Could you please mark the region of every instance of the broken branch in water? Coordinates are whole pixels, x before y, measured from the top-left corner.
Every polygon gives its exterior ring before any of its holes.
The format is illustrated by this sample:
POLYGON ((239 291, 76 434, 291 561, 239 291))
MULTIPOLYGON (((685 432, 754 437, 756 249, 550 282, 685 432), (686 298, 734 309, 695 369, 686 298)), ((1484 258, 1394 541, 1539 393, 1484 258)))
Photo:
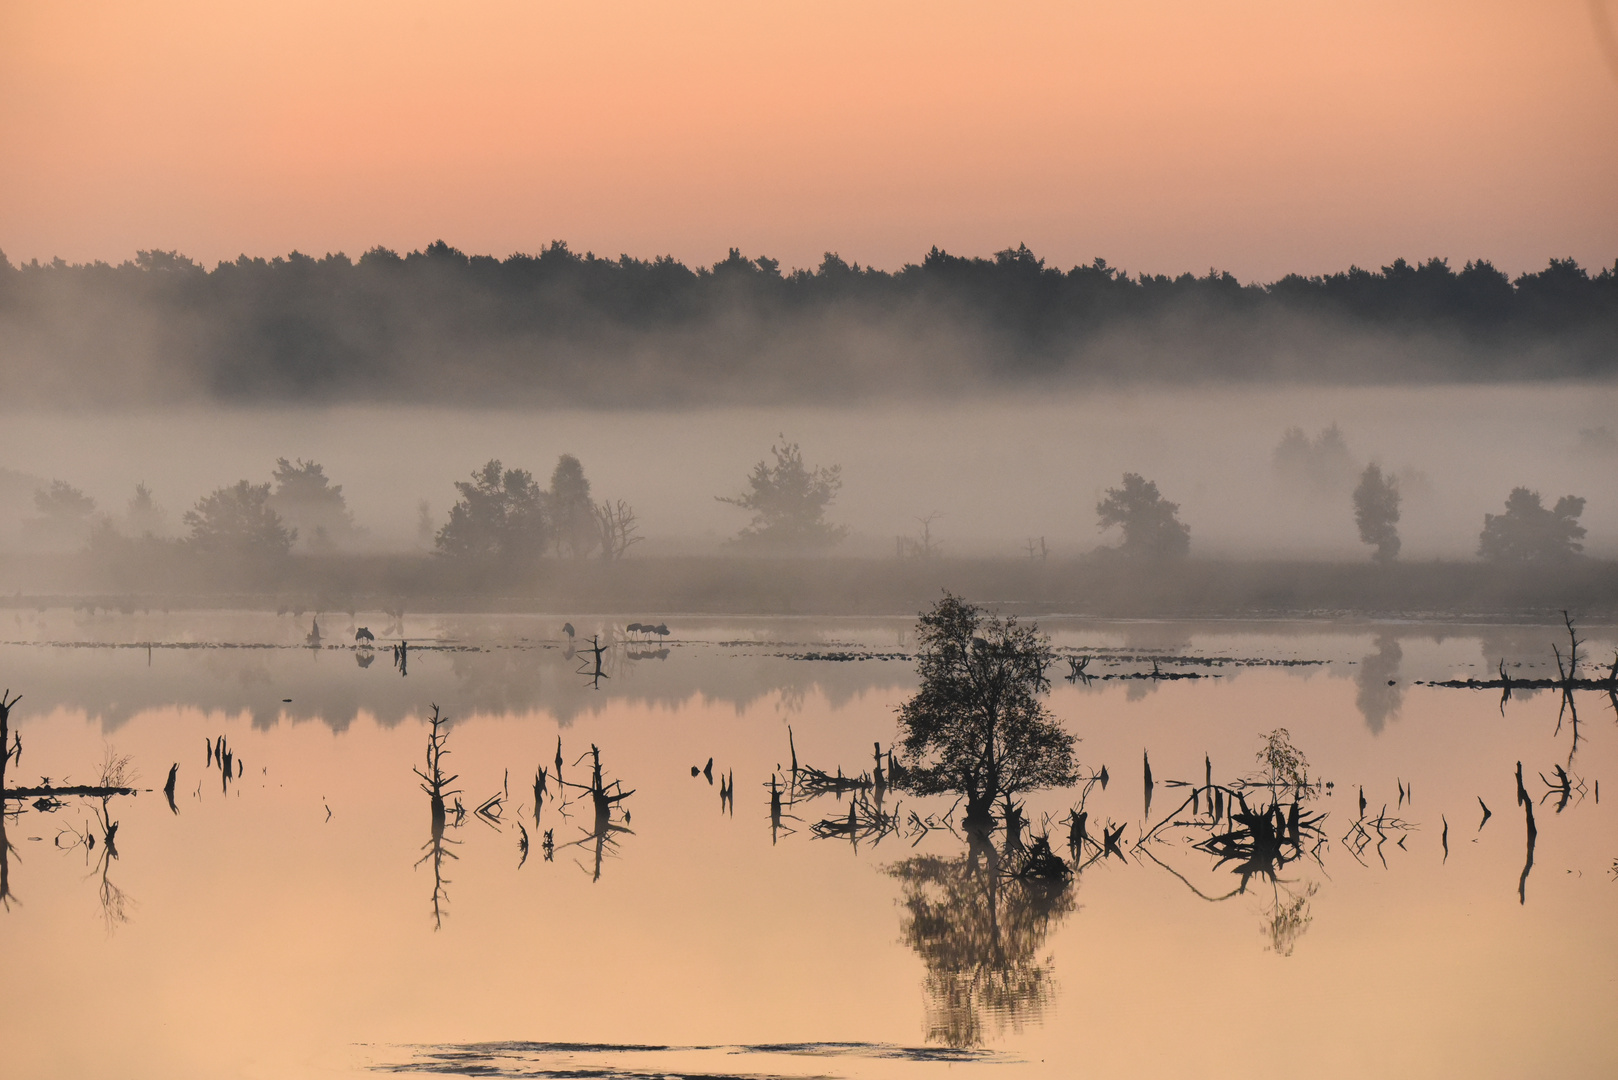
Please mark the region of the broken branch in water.
POLYGON ((891 812, 882 809, 879 802, 861 790, 851 800, 847 817, 827 818, 812 824, 811 829, 817 837, 847 839, 856 846, 862 840, 869 840, 874 843, 899 830, 902 821, 897 804, 891 812))

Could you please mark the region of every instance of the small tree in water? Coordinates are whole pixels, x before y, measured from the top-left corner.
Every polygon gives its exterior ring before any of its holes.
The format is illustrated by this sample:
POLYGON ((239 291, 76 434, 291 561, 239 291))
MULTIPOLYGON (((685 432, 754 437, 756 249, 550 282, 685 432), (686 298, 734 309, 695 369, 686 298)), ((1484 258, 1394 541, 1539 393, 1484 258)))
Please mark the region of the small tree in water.
POLYGON ((1362 542, 1377 547, 1373 557, 1377 562, 1390 563, 1396 559, 1401 545, 1396 526, 1399 520, 1401 497, 1396 478, 1384 475, 1378 465, 1372 463, 1367 466, 1353 495, 1355 518, 1362 542))
POLYGON ((1099 527, 1103 530, 1114 525, 1121 526, 1124 538, 1119 550, 1131 556, 1156 559, 1185 557, 1189 551, 1189 527, 1177 519, 1179 505, 1163 499, 1155 483, 1133 473, 1125 473, 1122 488, 1108 488, 1105 498, 1097 505, 1099 527))
POLYGON ((992 806, 996 798, 1038 788, 1069 786, 1076 782, 1073 736, 1062 729, 1041 700, 1050 685, 1045 673, 1056 657, 1047 639, 1033 626, 1020 626, 1014 617, 1003 619, 947 593, 917 624, 919 690, 899 711, 903 756, 902 785, 916 794, 962 793, 967 797, 967 825, 979 828, 992 826, 992 806))
POLYGON ((1285 728, 1279 728, 1261 736, 1265 745, 1255 754, 1258 764, 1265 770, 1269 783, 1299 785, 1308 783, 1308 762, 1303 753, 1290 743, 1290 732, 1285 728))
POLYGON ((783 435, 783 444, 770 448, 776 462, 773 468, 760 460, 748 478, 749 491, 734 497, 716 497, 721 501, 752 512, 754 520, 735 538, 738 544, 782 550, 826 548, 842 539, 847 529, 826 522, 825 513, 841 485, 840 466, 806 468, 798 444, 785 444, 783 435))

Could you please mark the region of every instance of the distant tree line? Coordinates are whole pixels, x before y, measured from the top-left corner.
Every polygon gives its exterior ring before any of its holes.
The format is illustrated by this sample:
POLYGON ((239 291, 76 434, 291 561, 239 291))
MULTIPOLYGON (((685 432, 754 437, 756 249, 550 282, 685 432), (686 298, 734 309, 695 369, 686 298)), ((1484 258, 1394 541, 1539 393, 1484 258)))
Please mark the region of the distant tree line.
POLYGON ((649 403, 781 396, 828 398, 1046 379, 1252 379, 1278 376, 1322 382, 1610 377, 1618 373, 1618 263, 1594 273, 1567 258, 1513 279, 1483 259, 1455 268, 1440 258, 1245 285, 1230 274, 1132 275, 1099 259, 1063 271, 1019 245, 983 259, 934 250, 896 271, 872 270, 828 253, 817 268, 783 272, 777 260, 740 254, 694 269, 673 258, 603 258, 557 242, 535 255, 470 256, 440 241, 405 255, 378 247, 360 256, 240 258, 208 270, 176 252, 144 251, 123 264, 0 263, 0 386, 13 396, 126 399, 502 401, 649 403))
MULTIPOLYGON (((24 533, 62 549, 86 544, 92 554, 107 558, 171 550, 217 561, 236 561, 261 572, 283 562, 298 546, 311 555, 353 550, 366 534, 354 523, 340 485, 332 485, 317 462, 279 458, 271 482, 238 481, 205 495, 181 516, 185 537, 163 536, 166 514, 140 482, 121 517, 98 513, 95 499, 61 479, 34 493, 38 516, 24 522, 24 533)), ((621 499, 596 501, 580 460, 562 453, 545 487, 523 468, 508 468, 495 458, 454 485, 459 498, 437 528, 425 501, 419 508, 419 535, 439 557, 506 575, 520 575, 546 557, 616 561, 642 540, 634 509, 621 499)), ((806 465, 800 447, 782 437, 771 449, 774 465, 761 459, 746 477, 747 491, 717 498, 752 515, 728 546, 741 553, 798 556, 829 552, 849 531, 826 517, 842 483, 840 466, 806 465)), ((1565 495, 1546 508, 1539 492, 1521 486, 1510 491, 1501 514, 1486 513, 1476 549, 1480 559, 1498 563, 1559 563, 1582 555, 1584 497, 1565 495)), ((1163 497, 1155 481, 1127 472, 1095 506, 1098 531, 1118 536, 1118 544, 1095 549, 1098 556, 1158 564, 1185 559, 1191 552, 1191 527, 1180 519, 1180 505, 1163 497)), ((1379 564, 1396 562, 1402 546, 1398 531, 1403 497, 1399 478, 1372 461, 1360 473, 1350 499, 1359 535, 1379 564)), ((1318 481, 1310 462, 1324 459, 1333 478, 1350 458, 1343 434, 1334 424, 1311 441, 1299 428, 1286 431, 1273 457, 1279 476, 1318 481)), ((930 530, 937 513, 921 518, 921 538, 896 547, 900 560, 934 557, 940 549, 930 530)))
MULTIPOLYGON (((363 547, 366 533, 355 525, 341 486, 331 484, 319 462, 279 458, 271 482, 240 480, 204 495, 181 516, 184 536, 164 535, 165 515, 142 482, 121 517, 98 513, 94 499, 60 479, 35 494, 39 517, 27 523, 37 535, 55 540, 59 548, 80 545, 104 563, 181 557, 197 559, 216 568, 231 567, 246 579, 272 577, 294 552, 326 556, 363 547)), ((572 455, 562 454, 545 489, 528 472, 491 461, 454 486, 460 497, 436 531, 424 503, 421 512, 434 553, 476 568, 519 575, 547 556, 620 560, 642 539, 634 510, 623 500, 594 501, 581 462, 572 455)))
POLYGON ((633 510, 623 500, 593 501, 589 482, 577 457, 563 453, 554 468, 548 488, 541 488, 528 470, 504 467, 499 460, 490 460, 467 481, 455 482, 459 498, 434 540, 437 554, 473 563, 518 569, 548 554, 578 559, 593 555, 609 561, 621 558, 641 539, 633 510))

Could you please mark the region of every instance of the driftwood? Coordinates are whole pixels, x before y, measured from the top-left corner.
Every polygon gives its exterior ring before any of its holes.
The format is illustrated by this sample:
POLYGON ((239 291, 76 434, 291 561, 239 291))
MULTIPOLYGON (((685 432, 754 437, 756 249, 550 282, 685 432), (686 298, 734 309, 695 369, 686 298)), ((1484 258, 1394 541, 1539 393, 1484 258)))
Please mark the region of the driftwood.
POLYGON ((9 713, 22 696, 11 697, 8 690, 0 695, 0 801, 12 799, 78 797, 103 798, 136 795, 137 788, 119 785, 53 785, 48 780, 38 785, 18 787, 6 787, 4 782, 7 764, 13 760, 20 760, 20 739, 14 747, 7 749, 6 744, 11 738, 9 731, 9 713))
POLYGON ((1618 693, 1618 653, 1604 676, 1591 678, 1578 677, 1578 666, 1581 658, 1578 647, 1585 643, 1576 636, 1576 629, 1569 613, 1563 610, 1564 623, 1570 638, 1569 652, 1564 656, 1556 644, 1552 643, 1552 651, 1558 667, 1558 676, 1554 678, 1513 678, 1507 673, 1504 657, 1500 661, 1497 670, 1500 677, 1493 679, 1478 679, 1474 678, 1428 681, 1424 685, 1443 688, 1502 689, 1508 692, 1513 689, 1532 690, 1545 689, 1605 691, 1609 693, 1618 693))
POLYGON ((6 788, 0 791, 0 798, 66 797, 71 796, 101 798, 136 795, 137 789, 129 787, 86 785, 56 786, 48 784, 40 786, 6 788))

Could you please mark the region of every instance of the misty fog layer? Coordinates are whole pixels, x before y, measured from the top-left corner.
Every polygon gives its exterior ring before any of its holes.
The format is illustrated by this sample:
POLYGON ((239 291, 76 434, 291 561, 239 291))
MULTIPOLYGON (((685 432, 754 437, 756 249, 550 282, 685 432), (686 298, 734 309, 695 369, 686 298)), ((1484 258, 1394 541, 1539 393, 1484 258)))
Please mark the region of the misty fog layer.
POLYGON ((739 254, 694 270, 675 260, 583 257, 556 243, 537 256, 471 257, 440 242, 402 257, 378 247, 355 262, 342 255, 241 258, 208 271, 174 252, 148 251, 122 265, 0 264, 0 386, 9 402, 122 405, 211 401, 247 404, 372 402, 611 407, 795 401, 833 403, 959 394, 995 387, 1283 380, 1326 385, 1613 377, 1618 371, 1618 263, 1593 275, 1569 259, 1512 280, 1482 259, 1454 269, 1440 259, 1245 286, 1230 274, 1132 275, 1100 259, 1062 272, 1022 246, 985 258, 959 257, 937 250, 893 273, 848 264, 829 252, 818 269, 783 272, 777 260, 739 254))
POLYGON ((749 522, 746 513, 715 498, 741 493, 748 473, 784 434, 813 466, 841 465, 843 484, 826 517, 850 531, 834 553, 892 557, 898 537, 916 537, 929 515, 931 538, 943 554, 1021 557, 1041 537, 1052 557, 1079 554, 1119 539, 1097 529, 1096 504, 1127 470, 1151 478, 1190 528, 1192 557, 1326 557, 1364 561, 1370 554, 1356 532, 1351 494, 1360 470, 1373 461, 1400 481, 1404 559, 1475 557, 1485 513, 1501 514, 1508 493, 1518 485, 1542 492, 1547 507, 1565 494, 1584 497, 1585 554, 1618 554, 1618 388, 1588 385, 1486 387, 1144 390, 848 407, 732 407, 677 410, 462 410, 442 407, 14 412, 0 429, 0 550, 64 550, 41 534, 35 493, 60 480, 96 501, 97 512, 125 518, 139 483, 150 493, 150 528, 159 535, 184 535, 180 516, 205 494, 241 480, 267 484, 280 458, 318 462, 343 495, 354 526, 344 541, 351 550, 424 551, 457 497, 453 486, 493 457, 544 479, 562 454, 577 456, 597 498, 622 499, 633 506, 644 541, 630 556, 716 553, 749 522), (1276 453, 1289 427, 1315 442, 1334 424, 1342 438, 1341 458, 1309 473, 1278 467, 1276 453))

